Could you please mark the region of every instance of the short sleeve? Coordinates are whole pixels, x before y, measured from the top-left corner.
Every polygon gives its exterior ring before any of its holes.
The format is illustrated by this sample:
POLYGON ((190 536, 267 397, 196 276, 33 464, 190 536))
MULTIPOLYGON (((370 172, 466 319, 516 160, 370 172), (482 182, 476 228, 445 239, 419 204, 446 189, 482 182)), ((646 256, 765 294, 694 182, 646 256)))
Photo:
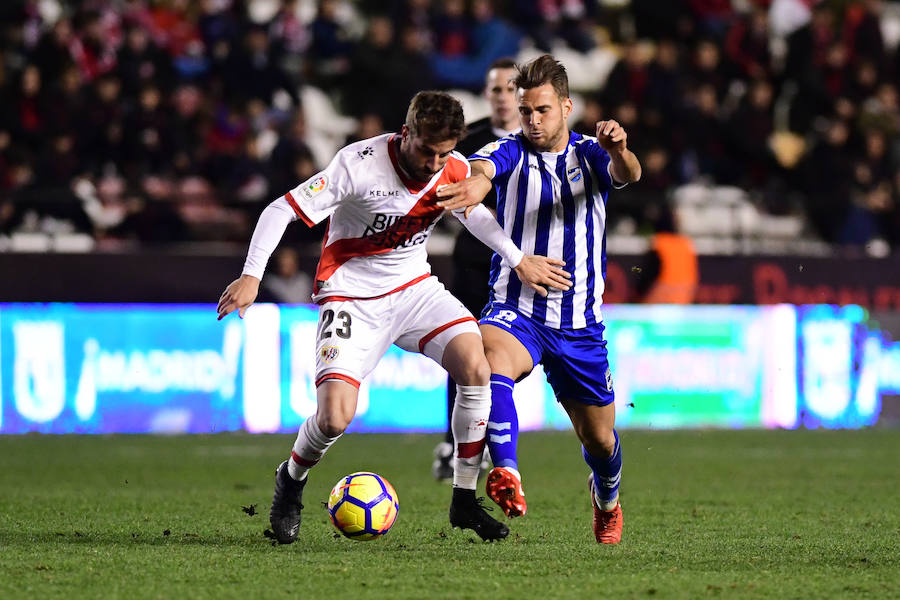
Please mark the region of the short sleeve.
POLYGON ((303 220, 307 225, 312 226, 328 218, 335 210, 342 199, 347 196, 351 188, 348 170, 345 163, 346 154, 342 149, 332 160, 327 167, 285 194, 285 198, 299 218, 303 220))
POLYGON ((515 133, 499 139, 498 139, 487 144, 473 154, 469 156, 469 161, 482 160, 487 160, 493 163, 495 170, 495 177, 506 175, 512 170, 517 163, 521 154, 521 146, 515 138, 515 133))
POLYGON ((625 183, 615 182, 610 171, 611 159, 608 153, 599 144, 594 137, 585 136, 584 149, 584 155, 587 160, 589 165, 597 177, 604 189, 618 189, 625 187, 625 183))

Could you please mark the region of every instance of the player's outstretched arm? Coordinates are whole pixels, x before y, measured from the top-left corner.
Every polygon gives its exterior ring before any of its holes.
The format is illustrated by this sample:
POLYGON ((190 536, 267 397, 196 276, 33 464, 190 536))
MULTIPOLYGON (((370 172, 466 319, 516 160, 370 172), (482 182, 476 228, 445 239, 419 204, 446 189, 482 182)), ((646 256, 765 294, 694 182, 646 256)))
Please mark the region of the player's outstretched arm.
POLYGON ((570 274, 561 268, 566 264, 562 260, 540 256, 526 256, 500 226, 491 212, 482 205, 476 205, 468 216, 461 210, 452 212, 473 235, 499 255, 505 263, 515 270, 521 282, 543 296, 547 295, 547 287, 563 290, 567 290, 571 285, 570 274))
POLYGON ((219 320, 236 309, 242 319, 247 309, 256 299, 261 279, 270 256, 277 246, 287 226, 294 218, 292 210, 285 200, 281 198, 273 202, 264 209, 257 223, 250 241, 248 253, 241 276, 226 287, 218 302, 217 311, 219 320))
POLYGON ((642 169, 636 155, 627 148, 627 132, 616 120, 598 121, 596 135, 598 142, 608 153, 611 161, 610 172, 615 180, 621 183, 631 183, 636 182, 641 178, 642 169))
POLYGON ((261 280, 251 275, 244 274, 227 286, 220 298, 217 308, 218 320, 220 320, 228 314, 236 310, 242 319, 246 311, 253 303, 257 297, 260 281, 261 280))
POLYGON ((529 255, 524 257, 514 269, 522 284, 534 290, 541 296, 547 296, 548 292, 546 288, 550 287, 564 291, 571 289, 571 274, 563 269, 565 262, 561 260, 539 255, 529 255))
MULTIPOLYGON (((437 190, 438 201, 437 205, 447 210, 453 211, 462 208, 474 206, 481 203, 492 187, 491 179, 494 173, 493 164, 488 161, 478 160, 470 162, 472 173, 470 177, 455 183, 442 186, 437 190)), ((466 209, 466 217, 471 211, 466 209)))

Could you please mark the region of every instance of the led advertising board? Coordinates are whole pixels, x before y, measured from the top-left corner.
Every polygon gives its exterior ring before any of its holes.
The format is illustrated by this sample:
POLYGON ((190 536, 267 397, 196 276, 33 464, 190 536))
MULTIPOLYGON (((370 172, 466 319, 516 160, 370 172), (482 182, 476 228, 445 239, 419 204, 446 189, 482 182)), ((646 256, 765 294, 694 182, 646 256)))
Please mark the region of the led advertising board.
MULTIPOLYGON (((282 306, 262 303, 251 308, 243 320, 233 317, 217 322, 213 305, 140 304, 0 304, 0 433, 204 433, 224 431, 293 432, 316 408, 314 376, 318 308, 308 305, 282 306)), ((866 312, 857 307, 649 306, 620 305, 603 307, 619 427, 662 428, 687 427, 857 427, 874 423, 880 410, 880 394, 897 392, 898 345, 866 327, 866 312)), ((446 425, 446 373, 430 359, 392 347, 361 387, 357 414, 350 431, 443 431, 446 425)), ((571 426, 539 369, 515 386, 521 429, 564 428, 571 426)))

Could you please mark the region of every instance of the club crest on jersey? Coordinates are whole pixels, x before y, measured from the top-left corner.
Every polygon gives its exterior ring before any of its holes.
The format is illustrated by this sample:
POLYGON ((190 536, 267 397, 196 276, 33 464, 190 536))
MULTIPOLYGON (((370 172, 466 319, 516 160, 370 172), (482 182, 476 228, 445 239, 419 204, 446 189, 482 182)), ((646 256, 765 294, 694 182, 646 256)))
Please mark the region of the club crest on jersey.
POLYGON ((571 168, 567 171, 567 175, 570 182, 575 183, 581 180, 582 176, 582 172, 580 168, 576 166, 571 168))
POLYGON ((489 143, 484 146, 476 152, 477 155, 482 156, 488 156, 499 149, 501 146, 501 141, 497 140, 489 143))
POLYGON ((367 146, 361 151, 357 152, 359 159, 363 159, 367 157, 374 156, 374 150, 371 146, 367 146))
POLYGON ((328 184, 328 179, 323 173, 313 179, 302 191, 305 197, 306 196, 309 200, 327 188, 328 184))
POLYGON ((321 349, 321 354, 322 360, 326 363, 330 363, 337 358, 339 352, 339 348, 334 346, 327 346, 321 349))

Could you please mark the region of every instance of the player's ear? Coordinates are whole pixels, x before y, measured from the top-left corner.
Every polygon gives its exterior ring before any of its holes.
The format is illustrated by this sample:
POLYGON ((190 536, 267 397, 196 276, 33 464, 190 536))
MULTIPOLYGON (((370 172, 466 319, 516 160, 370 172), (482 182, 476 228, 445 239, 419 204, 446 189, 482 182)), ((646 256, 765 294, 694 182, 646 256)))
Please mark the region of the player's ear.
POLYGON ((571 113, 573 109, 573 103, 570 97, 566 97, 562 102, 563 116, 564 118, 568 118, 571 113))
POLYGON ((407 141, 409 137, 410 133, 410 131, 409 127, 405 124, 404 123, 401 127, 401 137, 403 141, 407 141))

